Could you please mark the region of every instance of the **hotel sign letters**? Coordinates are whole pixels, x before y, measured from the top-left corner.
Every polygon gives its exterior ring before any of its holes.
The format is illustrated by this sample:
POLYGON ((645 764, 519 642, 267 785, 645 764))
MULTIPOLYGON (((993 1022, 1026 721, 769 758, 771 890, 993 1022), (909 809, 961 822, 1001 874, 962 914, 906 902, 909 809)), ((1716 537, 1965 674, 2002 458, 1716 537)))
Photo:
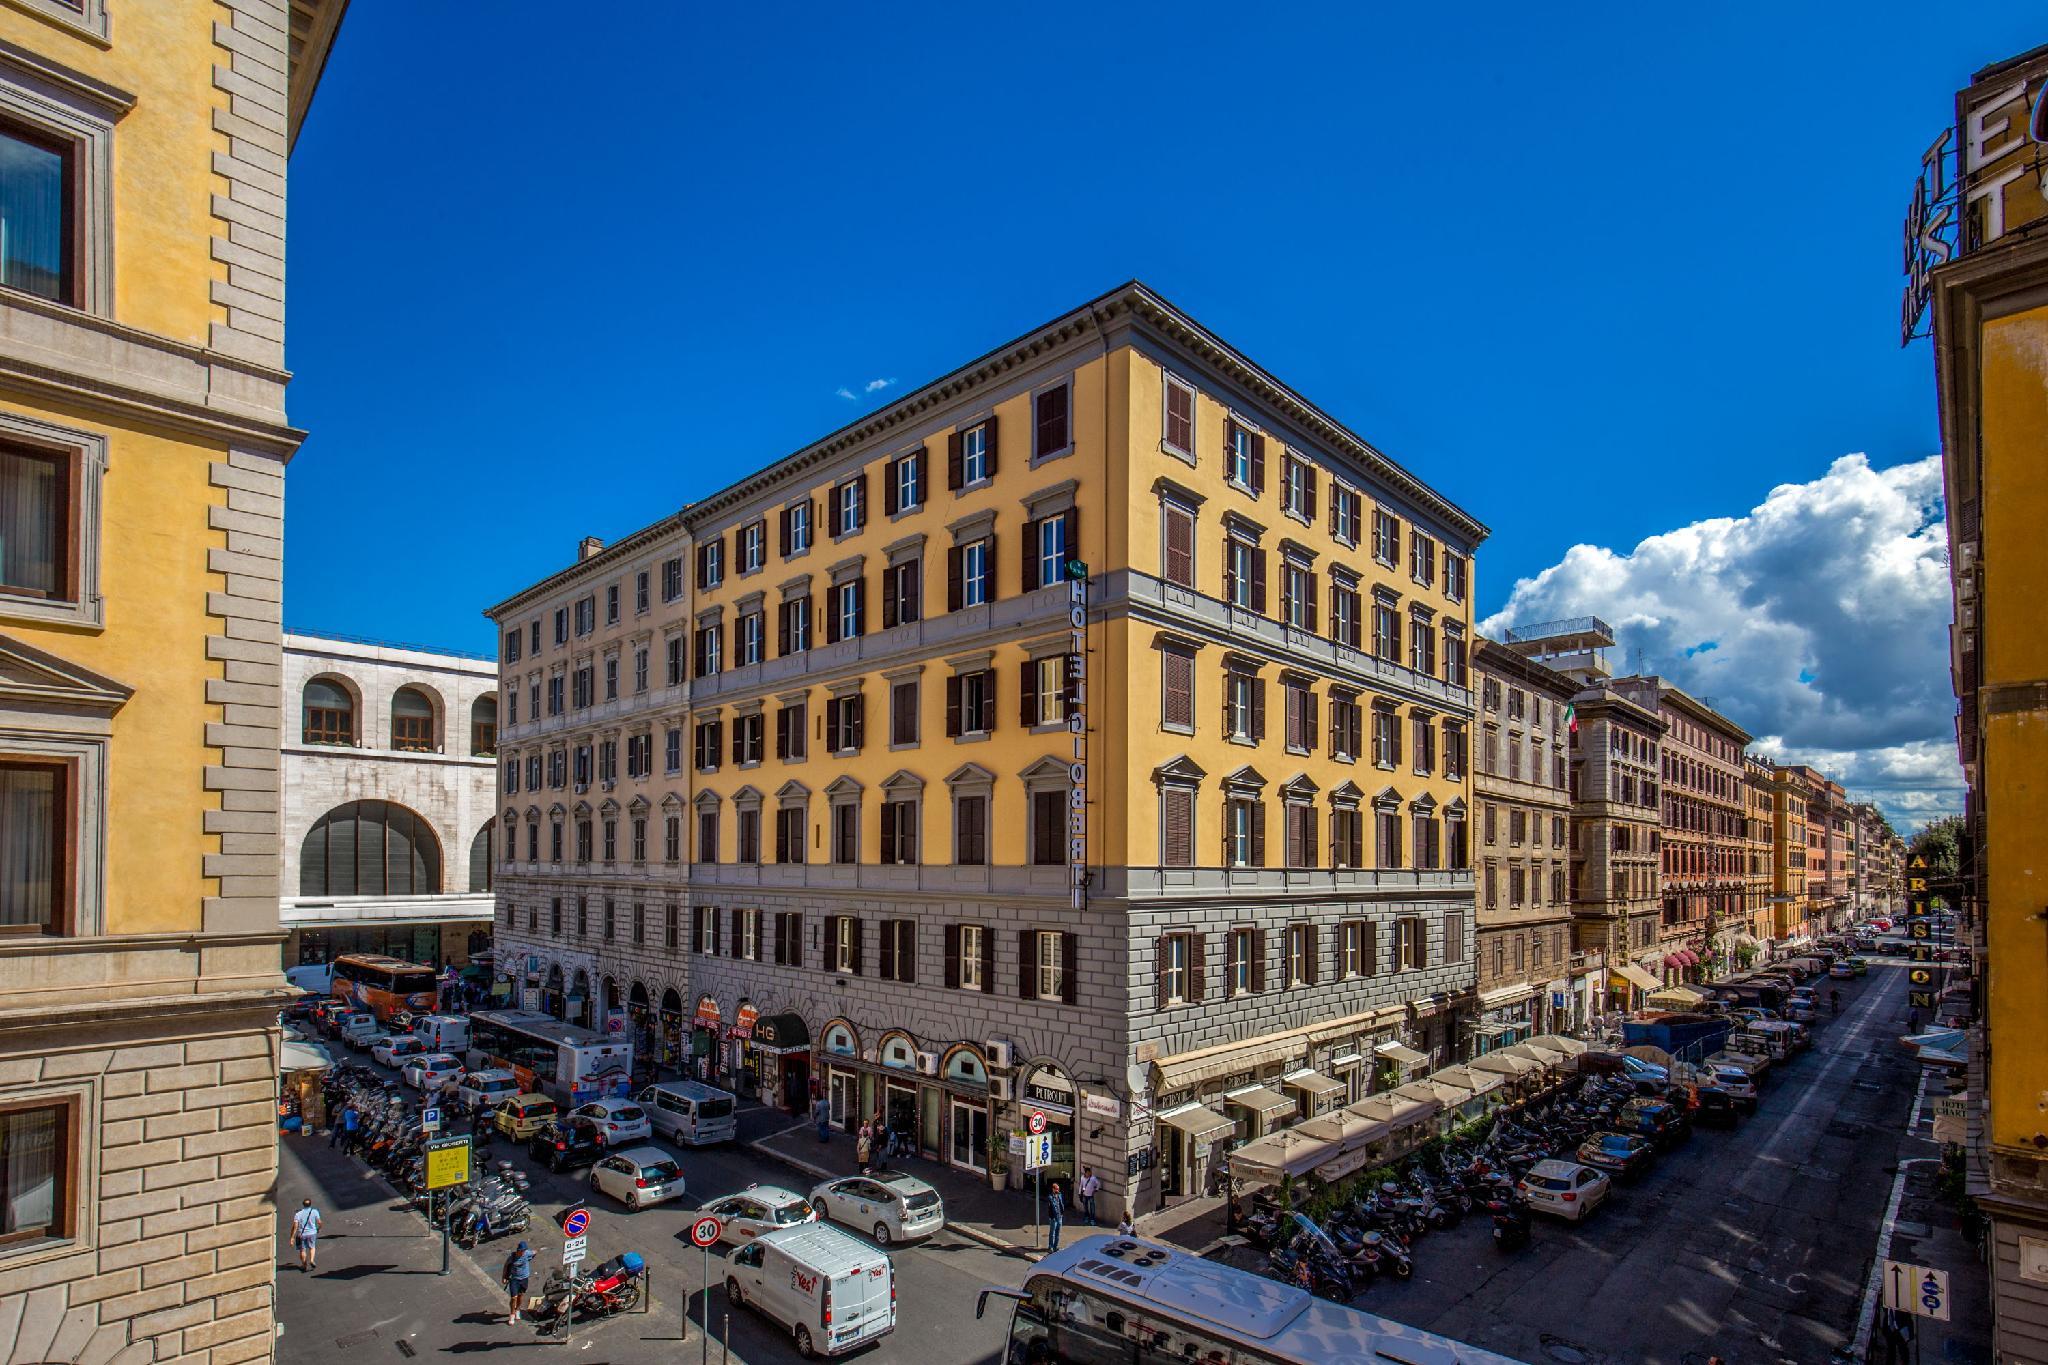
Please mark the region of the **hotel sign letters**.
POLYGON ((1067 673, 1070 691, 1066 699, 1066 715, 1072 744, 1070 762, 1069 844, 1070 906, 1077 910, 1084 907, 1087 883, 1086 762, 1086 672, 1087 578, 1084 568, 1070 563, 1070 650, 1067 673))

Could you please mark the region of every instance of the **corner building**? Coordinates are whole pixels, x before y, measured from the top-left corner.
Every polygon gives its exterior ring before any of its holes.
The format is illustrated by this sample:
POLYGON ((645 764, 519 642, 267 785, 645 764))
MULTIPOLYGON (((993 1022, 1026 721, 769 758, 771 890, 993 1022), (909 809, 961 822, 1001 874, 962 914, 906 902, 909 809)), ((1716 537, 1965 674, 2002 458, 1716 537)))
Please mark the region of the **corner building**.
POLYGON ((793 1109, 822 1098, 840 1126, 880 1111, 935 1159, 1024 1182, 1007 1142, 1033 1108, 1048 1115, 1061 1169, 1093 1166, 1109 1208, 1145 1212, 1206 1187, 1223 1145, 1334 1107, 1453 1055, 1452 1008, 1474 979, 1466 785, 1473 713, 1467 663, 1477 522, 1141 285, 1122 287, 684 510, 669 531, 639 534, 498 607, 510 701, 515 635, 529 648, 517 676, 569 674, 564 742, 507 725, 505 802, 524 827, 500 886, 500 938, 546 985, 562 961, 655 1000, 680 979, 695 1063, 793 1109), (646 555, 682 558, 677 598, 637 629, 677 651, 671 686, 593 695, 574 681, 606 637, 580 644, 577 602, 629 595, 646 555), (579 793, 581 734, 613 726, 655 748, 579 793), (654 943, 623 944, 618 914, 594 908, 626 887, 679 913, 654 943), (684 808, 681 844, 610 839, 601 804, 627 812, 684 808))
POLYGON ((236 1362, 273 1359, 278 1011, 290 996, 280 974, 279 817, 280 614, 285 465, 303 436, 285 417, 284 278, 287 159, 342 14, 339 0, 8 0, 0 5, 0 840, 0 1359, 27 1362, 236 1362))

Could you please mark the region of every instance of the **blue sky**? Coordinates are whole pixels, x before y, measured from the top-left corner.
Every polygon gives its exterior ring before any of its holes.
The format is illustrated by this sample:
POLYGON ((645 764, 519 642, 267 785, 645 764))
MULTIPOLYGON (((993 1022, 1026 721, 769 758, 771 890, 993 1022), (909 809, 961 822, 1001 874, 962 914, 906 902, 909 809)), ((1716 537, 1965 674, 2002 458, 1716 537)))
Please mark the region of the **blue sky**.
POLYGON ((1973 69, 2047 39, 2034 6, 1980 2, 1936 21, 1922 5, 1642 6, 1268 9, 1264 28, 1229 6, 639 7, 627 27, 566 26, 559 5, 355 5, 293 159, 290 347, 292 419, 313 432, 290 471, 287 619, 301 626, 487 650, 480 608, 568 561, 578 536, 625 533, 1127 278, 1142 278, 1494 527, 1478 568, 1483 614, 1582 541, 1622 548, 1704 518, 1745 516, 1779 484, 1818 479, 1851 451, 1884 469, 1936 450, 1928 343, 1897 346, 1901 220, 1920 153, 1973 69))

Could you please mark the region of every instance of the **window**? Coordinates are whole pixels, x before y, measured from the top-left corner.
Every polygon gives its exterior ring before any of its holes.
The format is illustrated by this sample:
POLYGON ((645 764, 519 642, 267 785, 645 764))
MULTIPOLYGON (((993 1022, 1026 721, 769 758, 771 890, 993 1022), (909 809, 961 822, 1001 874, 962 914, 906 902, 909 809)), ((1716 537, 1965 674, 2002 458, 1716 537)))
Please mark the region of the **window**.
POLYGON ((1313 465, 1290 452, 1283 457, 1283 487, 1282 492, 1283 510, 1306 521, 1313 522, 1316 514, 1317 494, 1317 472, 1313 465))
POLYGON ((1467 736, 1463 725, 1454 722, 1446 721, 1443 728, 1444 774, 1447 778, 1460 779, 1466 777, 1467 761, 1467 736))
POLYGON ((827 622, 828 644, 859 637, 864 631, 864 580, 858 576, 833 585, 831 592, 832 610, 827 622))
MULTIPOLYGON (((438 894, 442 891, 440 845, 430 825, 412 810, 379 799, 346 803, 327 812, 312 827, 301 846, 300 896, 382 896, 438 894)), ((33 766, 25 770, 11 761, 0 769, 0 800, 5 802, 7 839, 0 842, 0 860, 18 861, 17 849, 32 847, 32 840, 17 838, 15 831, 51 827, 47 814, 38 822, 37 813, 51 808, 64 787, 35 779, 33 766)), ((0 882, 10 895, 0 928, 33 922, 12 910, 17 886, 29 887, 28 909, 55 902, 33 892, 38 880, 11 868, 0 882)), ((53 876, 54 862, 44 868, 44 880, 53 876)))
POLYGON ((880 974, 883 979, 907 983, 916 983, 916 921, 908 919, 882 920, 879 925, 880 974))
POLYGON ((843 865, 851 865, 859 863, 859 804, 857 798, 834 803, 831 808, 831 862, 843 865))
POLYGON ((825 707, 825 740, 827 753, 842 754, 856 752, 864 746, 864 708, 862 694, 854 693, 827 699, 825 707))
POLYGON ((664 772, 673 774, 681 770, 681 755, 680 751, 682 731, 679 727, 672 727, 665 730, 664 747, 664 772))
POLYGON ((994 420, 990 419, 954 434, 949 441, 949 487, 956 490, 976 485, 991 477, 995 471, 994 420))
POLYGON ((1226 993, 1232 997, 1264 991, 1264 931, 1250 928, 1231 929, 1226 941, 1226 962, 1225 983, 1226 993))
POLYGON ((634 659, 634 689, 636 694, 647 692, 649 679, 649 651, 644 647, 640 647, 635 650, 634 659))
POLYGON ((303 693, 303 741, 307 744, 349 745, 354 742, 352 696, 340 683, 325 679, 315 679, 307 683, 303 693))
POLYGON ((592 860, 593 850, 593 830, 591 821, 586 817, 575 822, 576 851, 576 860, 580 863, 587 863, 592 860))
POLYGON ((635 606, 636 614, 643 614, 649 610, 650 576, 647 571, 638 571, 635 580, 635 606))
POLYGON ((760 570, 765 562, 765 549, 766 531, 765 520, 758 520, 743 527, 738 534, 737 544, 738 572, 745 574, 760 570))
POLYGON ((736 861, 743 864, 758 864, 761 860, 761 834, 760 811, 756 808, 749 806, 737 810, 737 836, 736 861))
POLYGON ((1306 684, 1289 681, 1283 682, 1284 744, 1291 751, 1301 753, 1312 752, 1316 746, 1317 734, 1320 728, 1318 698, 1306 684))
POLYGON ((564 645, 569 637, 569 611, 567 607, 560 607, 554 611, 554 643, 558 646, 564 645))
POLYGON ((785 806, 776 811, 776 862, 786 864, 800 864, 805 862, 805 812, 802 806, 785 806))
POLYGON ((717 952, 719 947, 719 912, 715 907, 705 906, 692 907, 691 952, 699 954, 712 954, 717 952))
POLYGON ((1421 970, 1427 966, 1427 921, 1420 917, 1403 917, 1395 920, 1396 942, 1397 970, 1421 970))
POLYGON ((76 830, 74 769, 70 763, 0 756, 0 933, 63 933, 70 927, 72 892, 67 867, 76 830))
POLYGON ((698 822, 696 856, 695 861, 699 863, 718 863, 719 821, 716 809, 699 809, 697 817, 698 822))
POLYGON ((418 689, 408 686, 399 689, 394 695, 392 706, 392 747, 398 751, 430 752, 435 749, 434 707, 430 699, 418 689))
POLYGON ((1065 723, 1071 678, 1069 654, 1054 654, 1025 661, 1022 666, 1021 721, 1027 728, 1065 723))
POLYGON ((1399 663, 1401 643, 1401 631, 1397 609, 1392 603, 1376 598, 1373 607, 1373 640, 1372 653, 1376 658, 1389 662, 1399 663))
POLYGON ((632 861, 637 864, 646 862, 646 843, 647 823, 645 818, 636 816, 631 823, 631 839, 632 861))
POLYGON ((1227 479, 1255 495, 1263 492, 1264 460, 1264 437, 1233 419, 1227 419, 1225 426, 1225 471, 1227 479))
POLYGON ((1249 673, 1233 669, 1226 673, 1224 729, 1227 737, 1255 744, 1264 737, 1264 682, 1249 673))
POLYGON ((1436 630, 1430 619, 1419 612, 1411 612, 1409 650, 1409 667, 1418 673, 1434 677, 1436 670, 1436 630))
POLYGON ((1375 560, 1390 567, 1397 564, 1400 528, 1399 520, 1386 511, 1375 507, 1373 514, 1373 553, 1375 560))
POLYGON ((885 629, 919 620, 921 613, 921 559, 912 558, 890 565, 884 569, 882 579, 883 603, 883 625, 885 629))
POLYGON ((1260 613, 1265 611, 1266 581, 1265 555, 1257 546, 1237 536, 1227 536, 1225 542, 1225 598, 1231 605, 1260 613))
POLYGON ((780 531, 781 553, 786 558, 807 552, 812 542, 813 502, 807 497, 805 500, 782 509, 780 513, 780 531))
POLYGON ((1419 775, 1429 776, 1434 770, 1436 756, 1435 752, 1436 730, 1433 721, 1426 714, 1418 713, 1412 717, 1413 742, 1413 771, 1419 775))
POLYGON ((1283 807, 1285 846, 1287 866, 1298 868, 1313 868, 1319 866, 1319 830, 1316 808, 1305 801, 1288 801, 1283 807))
POLYGON ((733 933, 732 957, 758 962, 760 956, 760 913, 758 909, 746 908, 736 908, 731 913, 733 933))
POLYGON ((1338 808, 1331 813, 1332 867, 1361 868, 1365 866, 1362 812, 1354 808, 1338 808))
POLYGON ((1281 607, 1282 619, 1292 628, 1313 632, 1317 629, 1319 618, 1317 598, 1318 580, 1312 569, 1302 565, 1289 562, 1283 564, 1282 597, 1281 607))
POLYGON ((1032 864, 1042 866, 1056 866, 1066 863, 1066 834, 1069 793, 1063 789, 1032 792, 1030 800, 1032 848, 1032 864))
POLYGON ((80 194, 77 144, 31 133, 17 127, 0 127, 0 220, 7 228, 0 236, 0 284, 70 306, 83 306, 75 250, 80 236, 76 222, 80 194))
POLYGON ((1194 725, 1194 655, 1184 650, 1168 648, 1160 651, 1161 676, 1162 680, 1161 717, 1162 727, 1184 733, 1192 733, 1194 725))
POLYGON ((1043 931, 1022 931, 1028 950, 1022 957, 1027 998, 1073 1001, 1075 997, 1072 988, 1075 984, 1067 960, 1075 936, 1043 931))
POLYGON ((596 627, 596 604, 594 595, 581 598, 574 604, 576 633, 579 637, 593 633, 596 627))
POLYGON ((616 623, 620 618, 620 589, 618 584, 609 584, 606 589, 606 618, 607 624, 616 623))
POLYGON ((954 675, 946 681, 946 733, 948 737, 971 737, 993 732, 995 723, 996 676, 992 668, 954 675))
POLYGON ((882 806, 880 863, 913 866, 918 862, 918 826, 919 804, 916 800, 885 800, 882 806))
POLYGON ((1034 399, 1033 412, 1034 433, 1033 458, 1034 462, 1064 453, 1071 446, 1070 427, 1070 387, 1064 384, 1037 394, 1034 399))
MULTIPOLYGON (((75 601, 89 593, 78 584, 81 557, 75 542, 81 524, 96 506, 97 497, 82 497, 79 485, 80 460, 72 455, 0 444, 0 594, 28 598, 37 603, 75 601)), ((0 236, 0 254, 13 251, 16 222, 8 196, 10 138, 0 129, 0 236)), ((13 258, 5 257, 12 285, 13 258)), ((94 602, 92 619, 97 620, 98 607, 94 602)))
POLYGON ((749 714, 736 716, 734 720, 732 749, 734 763, 742 765, 760 764, 764 756, 765 717, 759 711, 749 714))
POLYGON ((1455 602, 1463 602, 1467 594, 1467 579, 1468 561, 1463 557, 1446 551, 1443 557, 1444 581, 1444 592, 1446 597, 1455 602))
POLYGON ((1333 756, 1346 760, 1355 760, 1361 756, 1362 708, 1355 694, 1333 693, 1331 701, 1331 747, 1333 756))
POLYGON ((1392 706, 1376 704, 1373 709, 1373 731, 1374 761, 1377 766, 1390 769, 1398 766, 1401 756, 1401 747, 1398 714, 1392 706))
POLYGON ((1331 494, 1330 532, 1335 539, 1348 546, 1355 546, 1359 543, 1362 527, 1363 501, 1361 493, 1340 487, 1334 487, 1331 494))
MULTIPOLYGON (((71 1237, 76 1199, 76 1174, 73 1168, 74 1116, 73 1103, 41 1101, 0 1110, 0 1248, 45 1238, 71 1237)), ((4 213, 4 163, 0 161, 0 213, 4 213)))
POLYGON ((802 699, 792 702, 785 702, 778 711, 777 720, 776 755, 779 760, 800 761, 806 757, 807 743, 807 702, 802 699))
POLYGON ((1225 866, 1243 868, 1264 866, 1264 812, 1262 803, 1249 797, 1233 797, 1226 799, 1224 807, 1225 866))
POLYGON ((864 524, 866 478, 864 474, 836 486, 832 493, 834 535, 843 536, 859 532, 864 524))
POLYGON ((1030 550, 1026 560, 1024 589, 1028 591, 1065 582, 1067 574, 1066 566, 1076 546, 1077 510, 1070 509, 1042 518, 1030 524, 1030 550))
POLYGON ((694 633, 694 676, 701 678, 713 676, 722 671, 723 628, 715 623, 698 627, 694 633))
POLYGON ((1162 444, 1168 449, 1192 460, 1195 453, 1195 395, 1192 387, 1168 375, 1164 382, 1164 405, 1162 435, 1162 444))
POLYGON ((1317 935, 1315 925, 1290 925, 1287 932, 1286 985, 1292 987, 1315 984, 1317 980, 1317 935))
POLYGON ((1194 865, 1194 842, 1195 794, 1191 788, 1179 786, 1165 786, 1161 793, 1162 848, 1161 856, 1162 865, 1169 867, 1190 867, 1194 865))
POLYGON ((619 661, 615 655, 604 659, 605 699, 609 701, 617 699, 618 693, 619 661))
POLYGON ((1397 869, 1403 866, 1403 851, 1399 811, 1391 806, 1380 806, 1375 809, 1376 868, 1397 869))
POLYGON ((662 594, 664 602, 673 602, 682 595, 682 561, 680 557, 673 557, 664 561, 662 567, 662 594))
POLYGON ((785 656, 808 649, 810 644, 810 599, 808 594, 786 599, 779 605, 779 655, 785 656))
POLYGON ((1410 534, 1410 575, 1415 582, 1424 586, 1434 585, 1436 560, 1436 543, 1432 538, 1411 527, 1410 534))
MULTIPOLYGON (((762 662, 765 651, 765 614, 759 609, 741 614, 735 624, 735 667, 742 667, 762 662)), ((641 655, 644 664, 644 650, 641 655)))
POLYGON ((616 861, 616 836, 617 822, 615 818, 607 817, 602 822, 602 839, 603 861, 610 863, 616 861))
POLYGON ((1444 633, 1444 680, 1454 686, 1465 687, 1469 685, 1469 679, 1466 643, 1462 633, 1454 630, 1447 624, 1444 633))
POLYGON ((851 916, 827 916, 825 922, 826 931, 824 968, 832 972, 846 974, 860 974, 860 920, 851 916))
POLYGON ((890 742, 892 746, 917 745, 919 738, 918 715, 919 685, 914 678, 893 683, 890 688, 890 742))
POLYGON ((773 953, 774 961, 780 965, 803 966, 802 917, 801 912, 779 912, 775 915, 774 926, 773 953))
POLYGON ((1352 649, 1360 648, 1362 599, 1355 585, 1332 577, 1330 629, 1331 637, 1336 643, 1352 649))
POLYGON ((991 537, 983 537, 949 549, 949 610, 986 605, 993 598, 993 542, 991 537))
POLYGON ((722 722, 717 720, 705 720, 696 723, 694 731, 693 767, 700 772, 712 772, 718 770, 721 758, 722 738, 722 722))
POLYGON ((920 449, 895 458, 884 466, 884 515, 894 516, 900 512, 915 509, 924 502, 924 451, 920 449))
POLYGON ((989 797, 981 794, 964 794, 955 798, 954 806, 955 824, 955 863, 964 866, 982 866, 987 864, 987 818, 989 797))
POLYGON ((1341 973, 1346 978, 1369 976, 1373 970, 1371 925, 1365 921, 1352 920, 1340 925, 1340 951, 1341 973))
POLYGON ((948 927, 949 985, 962 989, 988 992, 993 990, 993 934, 982 925, 963 924, 948 927))
POLYGON ((1161 1006, 1179 1004, 1197 999, 1191 980, 1190 966, 1193 935, 1171 934, 1159 938, 1158 963, 1159 979, 1157 988, 1161 1006))
POLYGON ((1413 833, 1413 866, 1419 870, 1433 870, 1439 868, 1441 859, 1440 826, 1433 810, 1416 810, 1412 813, 1413 833))
POLYGON ((1164 503, 1162 509, 1162 573, 1166 582, 1191 589, 1196 586, 1195 547, 1195 516, 1191 510, 1175 503, 1164 503))
POLYGON ((697 548, 697 562, 696 585, 700 591, 715 588, 724 581, 724 538, 718 537, 700 544, 697 548))

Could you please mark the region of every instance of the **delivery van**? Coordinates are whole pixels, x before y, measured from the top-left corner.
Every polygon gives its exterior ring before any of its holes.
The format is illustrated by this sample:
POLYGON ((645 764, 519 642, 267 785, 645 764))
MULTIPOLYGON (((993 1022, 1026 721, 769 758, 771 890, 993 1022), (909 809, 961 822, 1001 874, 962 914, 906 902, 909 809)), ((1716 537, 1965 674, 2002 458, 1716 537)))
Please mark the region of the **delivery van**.
POLYGON ((735 1097, 729 1092, 696 1082, 681 1080, 652 1085, 639 1093, 637 1102, 647 1113, 656 1133, 678 1144, 698 1146, 734 1140, 737 1132, 735 1097))
POLYGON ((789 1331, 799 1354, 807 1358, 839 1355, 876 1341, 894 1331, 895 1315, 893 1264, 887 1254, 856 1236, 830 1224, 811 1222, 767 1232, 734 1253, 728 1262, 727 1292, 729 1304, 747 1306, 789 1331))
POLYGON ((426 1041, 432 1050, 460 1055, 467 1048, 469 1039, 469 1020, 461 1016, 432 1014, 415 1016, 410 1024, 410 1032, 426 1041))

